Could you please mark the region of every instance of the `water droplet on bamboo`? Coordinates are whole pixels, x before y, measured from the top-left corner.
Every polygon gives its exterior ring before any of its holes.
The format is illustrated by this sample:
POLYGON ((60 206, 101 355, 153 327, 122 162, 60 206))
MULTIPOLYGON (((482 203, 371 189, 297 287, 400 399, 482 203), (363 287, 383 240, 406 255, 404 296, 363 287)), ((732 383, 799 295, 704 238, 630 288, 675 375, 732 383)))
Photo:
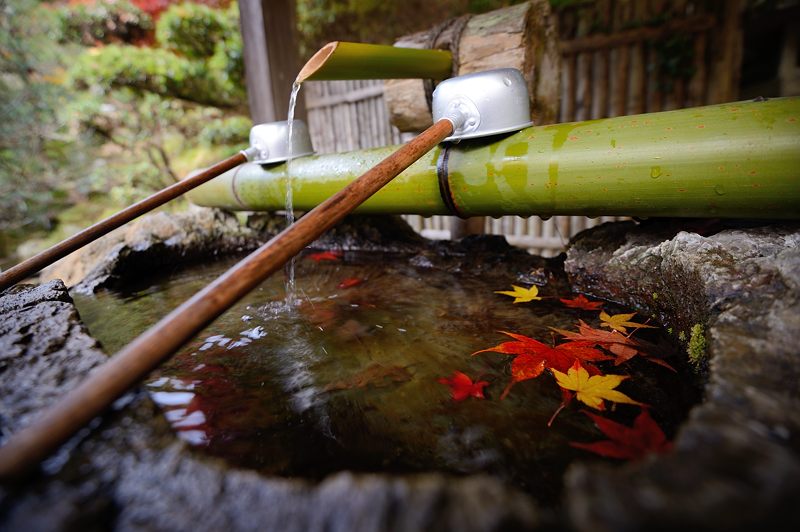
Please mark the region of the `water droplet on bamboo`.
POLYGON ((662 171, 660 166, 652 166, 651 169, 650 173, 650 177, 655 179, 656 178, 660 177, 662 175, 662 171))

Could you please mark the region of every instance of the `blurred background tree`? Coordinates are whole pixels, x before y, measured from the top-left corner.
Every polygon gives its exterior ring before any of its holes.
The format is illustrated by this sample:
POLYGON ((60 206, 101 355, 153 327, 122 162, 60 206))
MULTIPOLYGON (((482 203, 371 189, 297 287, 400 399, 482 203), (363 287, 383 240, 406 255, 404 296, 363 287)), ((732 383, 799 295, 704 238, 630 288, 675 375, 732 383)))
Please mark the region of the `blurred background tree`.
MULTIPOLYGON (((29 240, 19 254, 28 255, 78 229, 173 182, 188 171, 241 148, 249 133, 237 3, 210 0, 180 4, 167 0, 84 0, 80 1, 0 0, 0 221, 0 257, 10 254, 19 242, 29 240)), ((179 201, 170 208, 182 208, 179 201)))

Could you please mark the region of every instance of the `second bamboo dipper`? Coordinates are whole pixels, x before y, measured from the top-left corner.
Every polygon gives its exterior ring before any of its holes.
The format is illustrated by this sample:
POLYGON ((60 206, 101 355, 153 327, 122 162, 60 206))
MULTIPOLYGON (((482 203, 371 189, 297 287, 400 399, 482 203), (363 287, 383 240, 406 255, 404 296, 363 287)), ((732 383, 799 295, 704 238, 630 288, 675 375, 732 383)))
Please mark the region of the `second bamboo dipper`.
POLYGON ((455 125, 447 118, 439 121, 300 219, 215 280, 117 353, 107 362, 92 371, 85 380, 30 425, 12 436, 0 450, 0 479, 6 481, 23 476, 93 418, 103 412, 108 406, 243 296, 281 267, 286 262, 445 138, 452 134, 455 125))

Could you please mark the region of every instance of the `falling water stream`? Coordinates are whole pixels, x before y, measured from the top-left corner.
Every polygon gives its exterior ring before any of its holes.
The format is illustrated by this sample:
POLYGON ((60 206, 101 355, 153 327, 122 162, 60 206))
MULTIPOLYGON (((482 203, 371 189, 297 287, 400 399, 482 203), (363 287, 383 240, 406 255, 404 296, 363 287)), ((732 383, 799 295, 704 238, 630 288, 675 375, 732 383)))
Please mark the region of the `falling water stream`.
MULTIPOLYGON (((292 140, 294 125, 294 119, 297 97, 302 86, 301 82, 294 81, 289 102, 287 119, 288 131, 287 139, 286 184, 285 209, 286 223, 287 227, 291 226, 295 221, 293 205, 293 195, 292 152, 293 145, 292 140)), ((293 257, 286 263, 285 270, 285 279, 286 303, 291 306, 296 303, 295 257, 293 257)))

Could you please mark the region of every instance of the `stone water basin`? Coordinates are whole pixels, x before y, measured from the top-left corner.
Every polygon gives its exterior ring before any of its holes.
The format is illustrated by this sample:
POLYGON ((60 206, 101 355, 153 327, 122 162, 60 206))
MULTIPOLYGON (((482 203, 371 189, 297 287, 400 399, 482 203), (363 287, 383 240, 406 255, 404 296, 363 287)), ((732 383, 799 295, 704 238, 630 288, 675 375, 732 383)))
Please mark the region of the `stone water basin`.
MULTIPOLYGON (((466 253, 455 259, 436 252, 402 253, 343 251, 335 248, 308 250, 296 260, 296 300, 288 304, 284 275, 274 275, 213 323, 150 377, 145 386, 178 436, 196 451, 220 457, 232 464, 270 475, 319 479, 338 471, 408 473, 433 471, 461 475, 485 472, 522 489, 547 507, 559 504, 565 471, 572 462, 584 460, 618 462, 570 445, 606 439, 585 413, 589 408, 575 399, 548 425, 563 399, 551 373, 517 383, 504 399, 500 398, 510 381, 513 356, 495 352, 474 353, 511 340, 499 331, 519 333, 549 345, 564 341, 552 328, 577 331, 578 320, 603 331, 598 311, 565 307, 559 298, 573 298, 558 261, 514 255, 518 260, 506 261, 504 257, 466 253), (456 370, 485 383, 484 398, 453 399, 450 387, 439 380, 451 378, 456 370), (513 304, 513 298, 496 292, 510 290, 512 286, 538 286, 541 299, 513 304)), ((111 354, 228 268, 236 259, 226 259, 199 266, 165 271, 116 290, 102 290, 92 295, 75 295, 76 304, 91 333, 111 354)), ((652 417, 670 440, 700 396, 695 381, 667 332, 657 328, 626 331, 648 344, 648 353, 670 365, 675 371, 638 356, 617 366, 611 360, 596 363, 600 372, 627 376, 617 389, 647 406, 652 417)), ((637 405, 608 403, 605 412, 592 411, 629 426, 642 410, 637 405)), ((602 308, 610 314, 634 312, 605 301, 602 308)), ((633 321, 644 322, 649 318, 638 314, 633 321)))

